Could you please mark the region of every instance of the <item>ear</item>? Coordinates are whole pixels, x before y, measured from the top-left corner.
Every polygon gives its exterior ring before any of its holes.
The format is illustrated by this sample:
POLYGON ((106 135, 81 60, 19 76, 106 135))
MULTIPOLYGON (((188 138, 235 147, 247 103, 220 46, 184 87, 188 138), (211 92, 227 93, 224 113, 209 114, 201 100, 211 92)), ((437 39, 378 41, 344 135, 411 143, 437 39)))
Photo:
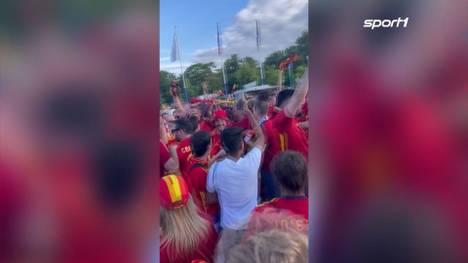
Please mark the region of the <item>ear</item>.
POLYGON ((227 153, 228 152, 227 148, 223 142, 221 145, 221 148, 227 153))

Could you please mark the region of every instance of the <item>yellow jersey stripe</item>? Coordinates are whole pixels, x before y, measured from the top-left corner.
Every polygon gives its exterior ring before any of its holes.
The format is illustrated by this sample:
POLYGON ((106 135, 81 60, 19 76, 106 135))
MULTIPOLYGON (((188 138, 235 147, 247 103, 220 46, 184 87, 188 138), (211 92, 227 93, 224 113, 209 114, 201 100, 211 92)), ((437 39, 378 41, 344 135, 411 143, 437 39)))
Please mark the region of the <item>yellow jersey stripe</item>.
POLYGON ((175 175, 171 175, 169 176, 163 177, 163 178, 165 182, 168 186, 169 194, 170 194, 171 202, 175 202, 183 200, 182 199, 182 195, 179 182, 176 176, 175 175))

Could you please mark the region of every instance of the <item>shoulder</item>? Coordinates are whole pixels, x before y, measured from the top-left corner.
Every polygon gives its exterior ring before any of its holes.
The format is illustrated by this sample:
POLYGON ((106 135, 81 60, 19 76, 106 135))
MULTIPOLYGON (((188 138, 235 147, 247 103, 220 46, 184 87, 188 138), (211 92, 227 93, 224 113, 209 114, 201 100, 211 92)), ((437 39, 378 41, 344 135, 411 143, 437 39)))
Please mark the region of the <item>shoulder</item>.
POLYGON ((275 205, 278 201, 280 199, 276 198, 273 198, 272 200, 264 202, 256 206, 255 211, 259 212, 262 211, 267 208, 275 206, 275 205))
POLYGON ((205 167, 199 166, 196 163, 189 168, 189 175, 197 177, 198 176, 205 175, 209 172, 208 171, 205 167))

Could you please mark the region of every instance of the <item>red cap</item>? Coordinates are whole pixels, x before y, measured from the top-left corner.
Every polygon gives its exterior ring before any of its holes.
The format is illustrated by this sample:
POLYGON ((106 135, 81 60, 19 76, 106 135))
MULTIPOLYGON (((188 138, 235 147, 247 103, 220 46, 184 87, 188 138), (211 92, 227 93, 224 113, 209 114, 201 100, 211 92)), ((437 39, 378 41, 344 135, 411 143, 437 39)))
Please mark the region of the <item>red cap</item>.
POLYGON ((163 177, 162 176, 159 187, 162 207, 171 210, 179 208, 184 206, 188 203, 189 193, 187 185, 185 181, 181 176, 172 175, 168 175, 163 177))
POLYGON ((215 120, 220 119, 228 120, 228 119, 227 115, 225 111, 221 109, 219 109, 214 112, 214 118, 215 120))

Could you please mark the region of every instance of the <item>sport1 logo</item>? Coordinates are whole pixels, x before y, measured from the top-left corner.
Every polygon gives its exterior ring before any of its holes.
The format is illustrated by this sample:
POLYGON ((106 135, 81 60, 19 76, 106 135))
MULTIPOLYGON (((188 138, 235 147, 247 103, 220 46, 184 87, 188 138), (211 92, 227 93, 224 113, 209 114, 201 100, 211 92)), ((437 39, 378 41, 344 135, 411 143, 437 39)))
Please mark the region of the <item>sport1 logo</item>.
POLYGON ((403 27, 406 28, 408 24, 409 18, 410 17, 406 17, 404 20, 400 17, 397 19, 392 20, 388 19, 383 19, 385 20, 377 19, 368 19, 364 20, 363 28, 371 28, 372 31, 375 28, 383 27, 386 28, 392 28, 394 27, 399 28, 401 23, 403 23, 403 27))

